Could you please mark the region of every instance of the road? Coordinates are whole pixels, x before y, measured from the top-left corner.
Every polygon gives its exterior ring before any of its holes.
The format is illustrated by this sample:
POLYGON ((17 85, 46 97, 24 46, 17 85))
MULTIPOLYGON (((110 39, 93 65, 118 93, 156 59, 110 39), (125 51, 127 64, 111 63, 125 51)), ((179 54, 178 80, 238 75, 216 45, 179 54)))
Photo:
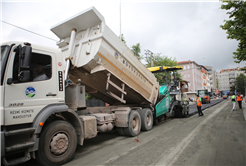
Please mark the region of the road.
MULTIPOLYGON (((140 142, 137 142, 134 138, 119 136, 115 130, 108 133, 104 133, 94 139, 86 140, 85 139, 84 146, 78 146, 74 159, 65 165, 67 166, 88 165, 171 165, 246 165, 246 153, 245 134, 246 122, 243 115, 243 111, 241 110, 232 111, 232 105, 227 101, 225 100, 220 103, 203 111, 204 116, 200 117, 196 115, 185 118, 172 119, 156 126, 150 131, 140 133, 139 138, 140 142)), ((32 160, 22 165, 38 165, 36 161, 32 160)), ((244 104, 244 110, 246 105, 244 104)))
MULTIPOLYGON (((204 110, 217 104, 225 100, 226 99, 214 99, 209 101, 211 102, 207 104, 202 104, 202 110, 204 110)), ((197 113, 196 103, 192 105, 190 105, 189 110, 189 114, 197 113)))

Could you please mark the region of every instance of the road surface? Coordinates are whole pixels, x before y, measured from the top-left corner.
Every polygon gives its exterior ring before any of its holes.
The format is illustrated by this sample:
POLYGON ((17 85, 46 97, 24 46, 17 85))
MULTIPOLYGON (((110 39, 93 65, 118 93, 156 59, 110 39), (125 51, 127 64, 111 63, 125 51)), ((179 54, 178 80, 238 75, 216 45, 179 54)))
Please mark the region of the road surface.
MULTIPOLYGON (((202 110, 204 110, 217 104, 225 100, 226 99, 214 99, 209 101, 211 102, 207 104, 202 104, 202 110)), ((190 105, 189 110, 189 114, 192 114, 197 113, 196 103, 192 105, 190 105)))
MULTIPOLYGON (((138 138, 140 142, 138 142, 133 138, 129 137, 119 136, 115 130, 108 133, 104 133, 97 137, 89 140, 85 140, 84 146, 78 146, 75 156, 69 163, 65 164, 67 166, 92 165, 160 165, 246 165, 246 122, 243 115, 243 110, 232 111, 232 106, 227 100, 223 100, 222 102, 203 111, 204 116, 200 117, 196 115, 185 118, 172 119, 156 126, 151 131, 145 132, 141 132, 138 138)), ((22 165, 38 165, 34 159, 22 165)), ((244 110, 246 106, 244 103, 244 110)))

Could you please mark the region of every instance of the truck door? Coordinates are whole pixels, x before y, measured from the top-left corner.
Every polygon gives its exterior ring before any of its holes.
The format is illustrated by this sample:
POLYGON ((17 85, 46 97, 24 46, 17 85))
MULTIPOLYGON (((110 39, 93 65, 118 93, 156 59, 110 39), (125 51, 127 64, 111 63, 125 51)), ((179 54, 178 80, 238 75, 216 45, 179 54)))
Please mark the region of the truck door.
POLYGON ((30 68, 30 80, 23 82, 18 82, 19 55, 15 52, 13 47, 7 66, 6 72, 6 76, 4 81, 5 91, 5 96, 4 107, 5 111, 4 115, 5 125, 9 125, 25 123, 32 123, 36 115, 46 106, 53 103, 58 103, 57 92, 58 92, 57 85, 58 80, 57 73, 55 67, 56 61, 54 53, 42 51, 34 48, 32 48, 32 55, 30 68), (12 79, 12 83, 7 84, 8 79, 12 79))

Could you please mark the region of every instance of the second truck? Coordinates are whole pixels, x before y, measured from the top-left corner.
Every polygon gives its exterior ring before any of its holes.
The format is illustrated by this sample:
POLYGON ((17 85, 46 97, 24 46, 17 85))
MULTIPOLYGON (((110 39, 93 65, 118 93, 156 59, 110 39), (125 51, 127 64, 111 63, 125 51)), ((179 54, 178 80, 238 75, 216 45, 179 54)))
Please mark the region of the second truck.
POLYGON ((115 128, 120 135, 137 136, 141 130, 147 131, 152 129, 154 121, 157 122, 168 116, 177 116, 181 117, 188 114, 189 109, 188 105, 176 100, 175 95, 180 93, 177 87, 179 81, 175 80, 172 84, 160 86, 155 77, 138 59, 132 52, 110 29, 106 24, 104 18, 96 9, 92 7, 52 27, 51 31, 61 39, 57 44, 59 49, 51 48, 24 42, 8 42, 1 45, 1 124, 1 156, 3 165, 14 165, 26 162, 32 158, 36 159, 41 165, 60 165, 69 161, 74 155, 77 145, 83 145, 84 140, 96 137, 98 132, 106 132, 115 128), (111 106, 86 108, 85 96, 86 92, 105 102, 111 106))

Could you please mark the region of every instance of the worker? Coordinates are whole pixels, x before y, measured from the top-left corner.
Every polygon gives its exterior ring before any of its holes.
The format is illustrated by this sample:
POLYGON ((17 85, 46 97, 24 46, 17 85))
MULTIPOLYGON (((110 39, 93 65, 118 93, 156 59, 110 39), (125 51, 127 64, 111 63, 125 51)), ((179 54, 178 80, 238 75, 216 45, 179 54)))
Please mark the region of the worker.
POLYGON ((233 112, 235 109, 236 97, 234 92, 231 97, 231 102, 233 105, 233 112))
POLYGON ((45 73, 44 74, 44 69, 42 65, 37 65, 35 69, 36 69, 37 76, 32 80, 35 81, 40 81, 49 79, 45 73))
POLYGON ((197 107, 198 113, 199 115, 197 116, 203 116, 202 109, 201 111, 202 104, 202 100, 197 93, 197 107))
POLYGON ((239 109, 242 109, 242 97, 238 92, 237 97, 237 101, 239 105, 239 109))

